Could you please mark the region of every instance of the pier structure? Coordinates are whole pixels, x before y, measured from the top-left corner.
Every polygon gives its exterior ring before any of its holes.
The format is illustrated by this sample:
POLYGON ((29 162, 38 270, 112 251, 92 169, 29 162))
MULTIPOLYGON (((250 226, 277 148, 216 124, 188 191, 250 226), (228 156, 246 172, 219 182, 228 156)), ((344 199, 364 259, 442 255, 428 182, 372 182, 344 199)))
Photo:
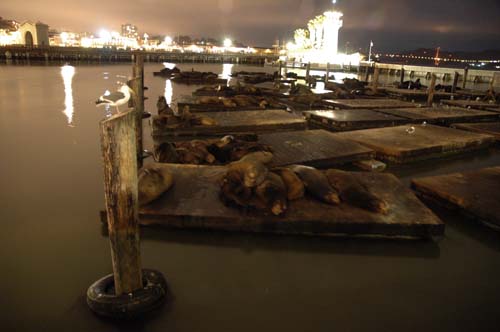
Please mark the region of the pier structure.
MULTIPOLYGON (((35 47, 13 46, 0 47, 0 61, 70 61, 93 62, 132 62, 135 51, 112 49, 105 49, 62 47, 35 47)), ((185 52, 145 51, 139 51, 144 57, 145 62, 202 63, 227 63, 257 65, 263 65, 267 62, 277 61, 278 56, 272 53, 268 54, 264 52, 257 54, 229 53, 207 53, 185 52)))

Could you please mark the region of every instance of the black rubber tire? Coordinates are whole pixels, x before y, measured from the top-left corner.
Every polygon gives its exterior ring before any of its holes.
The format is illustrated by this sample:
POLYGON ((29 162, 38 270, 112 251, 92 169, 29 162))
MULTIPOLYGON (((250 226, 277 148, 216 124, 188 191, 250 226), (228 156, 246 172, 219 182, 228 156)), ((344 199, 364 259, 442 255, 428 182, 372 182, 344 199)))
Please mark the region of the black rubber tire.
POLYGON ((112 318, 125 319, 139 317, 156 309, 164 303, 167 293, 167 284, 163 275, 157 271, 146 269, 142 269, 144 288, 140 289, 129 294, 124 294, 117 297, 114 293, 114 279, 113 274, 107 276, 97 281, 88 288, 87 295, 87 303, 92 311, 100 316, 112 318))

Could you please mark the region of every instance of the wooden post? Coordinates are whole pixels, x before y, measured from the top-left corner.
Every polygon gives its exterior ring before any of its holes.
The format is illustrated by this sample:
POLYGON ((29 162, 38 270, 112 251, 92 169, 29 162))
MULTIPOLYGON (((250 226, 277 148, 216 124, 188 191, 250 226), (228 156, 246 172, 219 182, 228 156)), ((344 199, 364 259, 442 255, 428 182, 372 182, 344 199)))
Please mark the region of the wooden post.
POLYGON ((400 79, 400 83, 402 84, 404 83, 405 75, 405 70, 403 65, 401 68, 400 79))
POLYGON ((330 63, 328 62, 326 65, 325 83, 325 84, 329 82, 330 67, 330 63))
POLYGON ((452 89, 452 94, 455 94, 458 83, 459 77, 460 76, 459 72, 455 72, 454 77, 452 89))
POLYGON ((492 81, 491 79, 489 89, 492 93, 493 92, 496 85, 496 83, 500 74, 496 72, 494 72, 493 74, 492 81))
POLYGON ((375 94, 377 91, 378 84, 380 72, 380 68, 376 66, 374 70, 374 74, 372 82, 372 90, 375 94))
POLYGON ((130 293, 143 287, 140 254, 140 246, 138 222, 138 184, 136 138, 136 111, 130 110, 100 122, 101 134, 101 139, 104 167, 105 196, 107 217, 116 295, 118 296, 125 293, 130 293))
POLYGON ((131 88, 134 92, 133 97, 133 106, 135 111, 136 119, 136 141, 137 151, 138 167, 141 168, 143 164, 143 127, 142 125, 144 109, 144 55, 136 53, 134 57, 134 62, 132 74, 133 78, 131 82, 131 88))
POLYGON ((469 69, 467 65, 464 70, 463 84, 462 87, 464 90, 466 87, 466 85, 468 77, 468 73, 469 69))
POLYGON ((310 76, 310 72, 311 64, 309 61, 306 68, 306 74, 305 79, 307 84, 308 84, 310 76))
POLYGON ((438 77, 434 74, 432 74, 431 83, 430 87, 429 87, 427 104, 430 108, 432 106, 434 98, 436 82, 437 78, 438 77))
POLYGON ((368 82, 370 69, 371 67, 371 63, 370 66, 366 66, 366 70, 365 77, 364 81, 367 82, 368 82))
POLYGON ((281 79, 282 77, 282 62, 283 61, 279 60, 279 72, 278 79, 281 79))

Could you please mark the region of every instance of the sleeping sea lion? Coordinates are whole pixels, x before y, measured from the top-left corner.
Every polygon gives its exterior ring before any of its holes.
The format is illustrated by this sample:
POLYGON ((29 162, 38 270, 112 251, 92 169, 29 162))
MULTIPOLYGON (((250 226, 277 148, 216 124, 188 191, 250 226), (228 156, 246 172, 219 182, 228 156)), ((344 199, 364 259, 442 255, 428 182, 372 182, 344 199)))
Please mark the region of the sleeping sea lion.
POLYGON ((173 184, 173 178, 172 174, 161 169, 156 167, 149 167, 141 169, 138 175, 138 193, 139 205, 143 206, 148 204, 156 199, 171 188, 173 184))
POLYGON ((153 155, 156 162, 161 163, 177 163, 179 162, 179 158, 175 148, 171 143, 163 143, 154 148, 154 152, 153 155))
POLYGON ((378 213, 387 214, 388 210, 387 203, 370 192, 368 188, 351 174, 347 172, 334 169, 330 169, 326 173, 329 183, 340 192, 340 196, 343 201, 354 206, 374 212, 378 213))
POLYGON ((234 170, 233 171, 229 170, 226 174, 222 180, 221 187, 221 197, 225 202, 230 203, 234 203, 239 206, 243 207, 247 207, 251 204, 252 192, 252 188, 244 185, 244 173, 240 171, 234 170))
POLYGON ((303 183, 296 173, 289 169, 285 168, 278 168, 271 171, 275 172, 280 175, 286 187, 287 191, 287 197, 289 201, 297 200, 303 197, 305 192, 305 188, 303 183))
POLYGON ((264 164, 268 164, 272 161, 273 155, 271 152, 263 151, 259 151, 257 152, 253 152, 248 154, 241 159, 240 158, 240 162, 255 162, 264 164))
POLYGON ((255 188, 255 193, 256 199, 269 208, 274 215, 281 215, 286 212, 287 206, 287 190, 285 184, 279 175, 274 173, 270 172, 262 183, 255 188))
POLYGON ((297 174, 304 184, 306 191, 313 196, 318 199, 324 202, 329 204, 336 205, 340 203, 340 199, 337 191, 329 185, 328 179, 325 174, 318 170, 314 168, 305 166, 297 165, 287 167, 297 174))
POLYGON ((250 160, 245 161, 241 160, 240 161, 234 162, 228 165, 228 171, 226 177, 238 178, 242 181, 243 185, 249 188, 255 187, 259 185, 264 181, 267 176, 269 172, 267 168, 263 163, 250 160))

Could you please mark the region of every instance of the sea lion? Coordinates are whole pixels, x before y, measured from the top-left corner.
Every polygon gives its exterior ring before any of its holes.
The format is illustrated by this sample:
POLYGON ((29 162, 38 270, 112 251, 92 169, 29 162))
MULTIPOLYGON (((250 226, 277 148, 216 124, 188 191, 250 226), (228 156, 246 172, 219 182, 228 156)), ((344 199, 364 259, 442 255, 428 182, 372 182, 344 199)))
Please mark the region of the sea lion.
POLYGON ((264 151, 259 151, 257 152, 253 152, 248 154, 242 158, 239 162, 247 162, 256 163, 269 164, 272 160, 274 155, 270 152, 264 151))
POLYGON ((281 215, 286 212, 287 206, 287 190, 285 184, 280 176, 272 172, 270 172, 262 183, 255 188, 255 192, 256 200, 260 202, 264 205, 268 207, 274 215, 281 215))
POLYGON ((329 204, 336 205, 340 203, 339 193, 330 185, 327 178, 324 173, 314 168, 305 166, 297 165, 287 167, 297 174, 304 184, 306 191, 313 196, 318 199, 324 202, 329 204))
POLYGON ((253 204, 251 204, 252 192, 252 188, 244 185, 244 172, 237 170, 229 170, 225 175, 221 183, 221 197, 224 202, 229 203, 233 203, 239 206, 246 207, 253 204))
POLYGON ((225 107, 227 107, 232 108, 237 107, 237 104, 229 98, 222 98, 222 102, 225 107))
POLYGON ((143 206, 148 204, 155 200, 171 188, 174 182, 172 174, 155 166, 141 169, 138 175, 138 193, 139 205, 143 206))
POLYGON ((303 197, 305 192, 305 188, 303 183, 296 173, 289 169, 285 168, 278 168, 271 171, 275 172, 280 175, 286 187, 287 191, 287 197, 289 201, 297 200, 303 197))
POLYGON ((264 181, 267 176, 269 172, 267 168, 263 163, 253 160, 249 160, 245 161, 241 160, 240 161, 234 162, 228 165, 228 171, 226 177, 231 177, 235 179, 240 179, 245 187, 253 188, 259 185, 264 181))
POLYGON ((155 161, 159 163, 175 163, 179 162, 179 157, 174 146, 170 143, 163 143, 158 146, 155 146, 153 154, 155 161))
POLYGON ((351 174, 344 171, 334 169, 330 169, 326 173, 329 183, 340 192, 340 196, 343 201, 354 206, 374 212, 383 214, 387 214, 388 210, 388 206, 387 203, 370 192, 368 188, 351 174))

